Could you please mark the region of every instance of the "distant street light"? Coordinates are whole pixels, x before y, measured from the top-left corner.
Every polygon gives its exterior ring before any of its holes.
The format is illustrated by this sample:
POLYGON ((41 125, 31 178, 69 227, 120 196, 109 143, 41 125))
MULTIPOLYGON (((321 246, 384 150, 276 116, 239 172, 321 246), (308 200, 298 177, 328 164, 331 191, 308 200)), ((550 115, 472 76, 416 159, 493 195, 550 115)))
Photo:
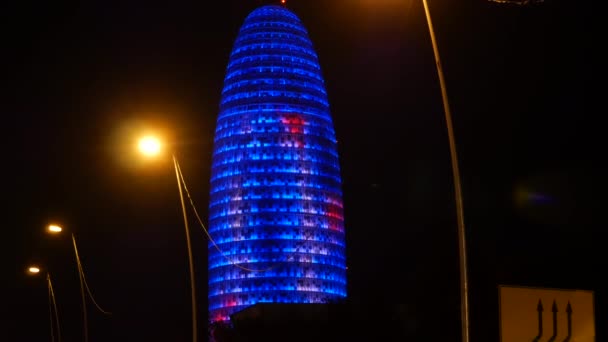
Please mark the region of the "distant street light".
POLYGON ((31 274, 38 274, 40 272, 40 268, 35 266, 32 266, 28 268, 28 272, 31 274))
MULTIPOLYGON (((83 329, 84 341, 88 342, 88 323, 86 302, 85 291, 85 287, 90 297, 93 302, 102 313, 106 314, 110 314, 99 307, 95 301, 89 289, 85 279, 83 270, 78 251, 75 237, 72 232, 71 237, 74 250, 79 277, 81 294, 82 303, 83 321, 83 329)), ((46 229, 49 234, 57 234, 61 233, 64 229, 60 226, 55 224, 49 224, 46 229)))
MULTIPOLYGON (((188 256, 191 294, 192 329, 192 341, 197 342, 197 314, 196 301, 195 278, 191 243, 188 223, 182 188, 182 184, 180 178, 180 170, 175 155, 172 154, 173 165, 175 170, 184 223, 186 238, 188 256)), ((159 155, 161 151, 161 144, 158 138, 151 136, 147 136, 139 140, 138 147, 141 153, 149 157, 153 157, 159 155)))
MULTIPOLYGON (((55 342, 55 328, 57 332, 57 341, 61 342, 61 337, 59 319, 58 314, 57 305, 54 292, 50 275, 50 272, 47 272, 47 276, 46 279, 48 291, 49 301, 50 328, 51 334, 51 342, 55 342)), ((41 271, 38 266, 29 266, 28 269, 28 273, 33 276, 37 276, 41 271)))
POLYGON ((52 224, 50 224, 49 226, 48 224, 47 231, 50 233, 54 234, 62 232, 62 228, 60 226, 52 224))

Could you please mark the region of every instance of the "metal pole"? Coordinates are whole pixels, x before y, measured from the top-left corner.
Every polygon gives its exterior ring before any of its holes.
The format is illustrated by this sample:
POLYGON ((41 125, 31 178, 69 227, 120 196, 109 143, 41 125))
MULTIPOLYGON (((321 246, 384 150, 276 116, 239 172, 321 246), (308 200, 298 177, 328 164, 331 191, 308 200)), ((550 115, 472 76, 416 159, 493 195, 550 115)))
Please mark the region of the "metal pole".
MULTIPOLYGON (((56 300, 51 280, 50 273, 51 272, 47 272, 47 283, 49 291, 49 299, 51 303, 52 301, 52 306, 54 310, 55 316, 55 321, 57 332, 57 342, 61 342, 61 334, 59 320, 56 300)), ((51 318, 51 325, 53 324, 52 317, 51 318)), ((52 335, 52 341, 54 341, 54 337, 52 335)), ((53 333, 53 329, 51 329, 51 333, 53 333)))
POLYGON ((178 168, 177 161, 175 155, 172 155, 178 186, 179 193, 183 216, 185 229, 189 262, 190 281, 191 293, 192 319, 192 341, 195 342, 197 341, 197 325, 195 285, 195 275, 194 270, 192 253, 189 229, 183 195, 182 192, 182 188, 178 168))
POLYGON ((47 283, 49 302, 49 310, 50 324, 51 342, 55 342, 54 333, 54 329, 53 310, 53 306, 52 293, 49 273, 47 271, 47 283))
POLYGON ((459 249, 461 300, 461 314, 462 342, 469 342, 469 319, 468 296, 467 262, 466 257, 466 241, 464 219, 462 194, 456 147, 451 117, 444 77, 442 69, 437 45, 427 1, 423 0, 424 9, 429 29, 441 91, 449 141, 454 187, 457 216, 459 249))
POLYGON ((75 254, 79 276, 81 291, 82 302, 83 320, 83 326, 84 342, 88 342, 88 325, 86 305, 86 301, 84 289, 84 280, 80 261, 75 238, 74 234, 72 234, 72 238, 75 254))

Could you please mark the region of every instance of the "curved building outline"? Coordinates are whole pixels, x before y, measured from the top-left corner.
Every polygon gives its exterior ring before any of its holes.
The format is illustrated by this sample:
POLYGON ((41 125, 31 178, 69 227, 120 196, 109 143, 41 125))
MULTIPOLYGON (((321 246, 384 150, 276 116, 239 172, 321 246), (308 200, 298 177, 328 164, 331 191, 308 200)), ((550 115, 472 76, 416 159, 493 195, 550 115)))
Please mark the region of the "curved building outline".
POLYGON ((208 246, 209 317, 212 322, 229 319, 230 314, 260 302, 285 303, 322 303, 346 297, 345 235, 340 171, 336 138, 319 61, 307 32, 300 19, 286 7, 269 5, 257 8, 247 16, 234 43, 226 71, 215 132, 210 185, 209 232, 217 246, 210 242, 208 246))

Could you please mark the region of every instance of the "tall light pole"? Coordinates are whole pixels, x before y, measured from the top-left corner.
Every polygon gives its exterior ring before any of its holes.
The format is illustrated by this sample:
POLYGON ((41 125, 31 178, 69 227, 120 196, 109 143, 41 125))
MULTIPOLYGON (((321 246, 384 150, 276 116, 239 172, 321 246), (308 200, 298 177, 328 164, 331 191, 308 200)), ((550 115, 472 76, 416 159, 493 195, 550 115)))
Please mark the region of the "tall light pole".
MULTIPOLYGON (((75 237, 72 232, 71 238, 74 250, 79 277, 81 294, 82 305, 83 323, 83 333, 84 341, 88 342, 88 322, 86 300, 85 292, 85 288, 93 302, 102 313, 107 314, 111 314, 103 310, 95 301, 89 289, 85 279, 83 270, 78 251, 75 237)), ((63 232, 63 228, 59 225, 55 224, 51 224, 47 226, 46 231, 50 234, 59 234, 63 232)))
POLYGON ((440 56, 427 0, 422 0, 432 45, 441 93, 449 144, 449 148, 451 160, 451 165, 454 187, 455 204, 457 220, 459 261, 460 281, 461 319, 462 342, 469 342, 469 317, 467 264, 466 241, 464 215, 462 193, 456 145, 451 114, 440 56))
POLYGON ((456 145, 455 141, 451 115, 443 71, 430 13, 427 0, 422 0, 424 8, 434 54, 440 86, 449 142, 454 189, 457 219, 458 233, 458 240, 460 279, 461 317, 462 342, 469 342, 469 320, 467 263, 466 240, 462 193, 456 145))
MULTIPOLYGON (((189 265, 190 284, 191 294, 192 331, 192 341, 197 342, 197 314, 196 297, 195 276, 192 251, 189 228, 183 194, 182 189, 182 184, 180 178, 180 171, 177 160, 174 154, 172 154, 172 159, 177 181, 178 188, 183 218, 186 237, 187 249, 189 265)), ((138 144, 138 147, 141 153, 147 156, 157 156, 161 151, 161 143, 156 137, 148 136, 141 139, 138 144)))
MULTIPOLYGON (((72 233, 72 239, 76 260, 79 277, 82 304, 83 326, 83 337, 85 342, 88 342, 88 319, 87 314, 85 293, 82 271, 79 258, 74 235, 72 233)), ((50 234, 59 234, 63 232, 63 228, 56 224, 48 224, 46 231, 50 234)))
MULTIPOLYGON (((50 334, 51 332, 51 342, 55 342, 55 326, 57 333, 57 341, 61 342, 61 334, 58 314, 57 305, 50 275, 50 272, 47 271, 46 280, 48 290, 49 302, 50 334)), ((37 276, 41 270, 37 265, 32 265, 28 267, 27 273, 33 276, 37 276)))
MULTIPOLYGON (((427 0, 422 0, 432 45, 441 92, 449 143, 454 189, 455 202, 457 218, 460 280, 461 314, 461 320, 462 342, 469 342, 470 335, 469 316, 468 280, 467 259, 466 236, 462 192, 457 153, 451 114, 440 56, 427 0)), ((541 3, 545 0, 487 0, 491 2, 521 5, 526 5, 536 3, 541 3)))

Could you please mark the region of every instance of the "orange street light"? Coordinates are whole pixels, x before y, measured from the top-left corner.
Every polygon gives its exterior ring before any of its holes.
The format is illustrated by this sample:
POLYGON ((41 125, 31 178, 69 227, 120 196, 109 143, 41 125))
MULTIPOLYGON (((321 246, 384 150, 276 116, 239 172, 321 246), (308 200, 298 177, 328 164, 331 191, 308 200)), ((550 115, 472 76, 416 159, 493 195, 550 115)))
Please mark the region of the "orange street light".
MULTIPOLYGON (((102 313, 106 314, 110 314, 99 307, 95 301, 91 293, 85 278, 83 268, 80 260, 76 242, 74 234, 72 232, 71 237, 74 250, 79 277, 81 294, 82 303, 83 319, 83 329, 84 341, 87 342, 88 340, 88 325, 87 310, 85 292, 85 288, 93 302, 102 313)), ((48 224, 46 231, 50 234, 59 234, 63 232, 63 228, 61 226, 54 224, 48 224)), ((49 279, 50 282, 50 276, 49 279)))
MULTIPOLYGON (((172 154, 173 165, 175 170, 180 200, 183 216, 186 238, 189 266, 191 297, 192 327, 192 338, 193 342, 197 342, 197 319, 196 296, 195 276, 192 251, 190 235, 183 194, 182 189, 182 183, 180 179, 180 170, 175 155, 172 154)), ((138 141, 138 148, 141 153, 148 157, 160 155, 161 149, 161 143, 159 139, 153 136, 145 136, 138 141)))
POLYGON ((61 232, 63 230, 61 226, 53 224, 51 224, 47 226, 47 231, 52 234, 57 234, 61 232))
MULTIPOLYGON (((51 331, 51 342, 55 342, 55 328, 57 332, 57 341, 60 342, 61 338, 60 327, 58 314, 57 305, 54 292, 50 275, 50 272, 47 271, 46 281, 48 290, 49 300, 50 329, 51 331)), ((34 265, 30 265, 27 270, 28 274, 33 276, 37 276, 41 271, 40 267, 34 265)))
POLYGON ((140 139, 138 143, 138 148, 141 153, 147 156, 154 156, 158 155, 161 151, 161 144, 158 138, 151 136, 147 136, 140 139))

